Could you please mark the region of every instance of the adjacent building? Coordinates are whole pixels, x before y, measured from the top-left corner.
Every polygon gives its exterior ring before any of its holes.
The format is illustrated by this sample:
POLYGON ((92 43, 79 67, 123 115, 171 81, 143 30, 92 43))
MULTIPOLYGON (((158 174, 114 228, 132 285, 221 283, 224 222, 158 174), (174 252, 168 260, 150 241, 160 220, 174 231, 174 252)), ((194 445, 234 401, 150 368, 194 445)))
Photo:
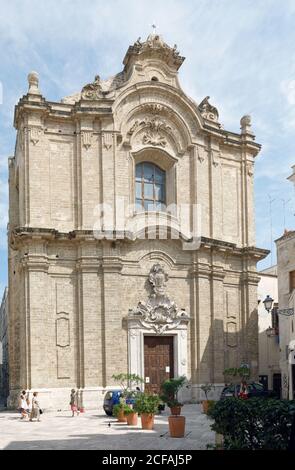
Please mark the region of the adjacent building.
POLYGON ((81 390, 85 407, 99 407, 106 389, 114 386, 113 374, 127 371, 143 376, 145 390, 158 391, 162 382, 169 377, 186 375, 191 383, 183 398, 187 400, 199 400, 201 383, 214 383, 216 397, 224 384, 224 369, 246 363, 251 367, 252 377, 258 380, 257 262, 266 256, 268 251, 256 248, 255 237, 253 186, 254 161, 261 147, 254 138, 249 115, 242 118, 240 134, 224 130, 219 120, 218 110, 205 98, 199 105, 186 95, 179 84, 178 71, 184 60, 175 47, 168 46, 158 34, 151 34, 144 43, 138 40, 128 49, 123 62, 124 70, 105 81, 98 76, 79 92, 58 102, 47 101, 40 91, 38 74, 32 72, 28 77, 29 89, 16 106, 14 122, 17 134, 15 155, 9 160, 9 319, 10 403, 14 402, 21 388, 39 390, 43 407, 67 407, 69 390, 75 386, 81 390))
POLYGON ((280 365, 282 376, 282 382, 283 398, 295 399, 295 343, 294 320, 295 298, 295 231, 285 231, 284 235, 276 241, 277 249, 278 273, 279 311, 284 310, 279 316, 280 334, 280 365))
POLYGON ((281 389, 280 350, 279 342, 280 334, 278 310, 278 289, 277 266, 273 266, 259 272, 260 278, 258 289, 258 318, 259 340, 259 380, 267 389, 275 391, 279 398, 281 395, 281 389), (270 295, 274 302, 271 312, 267 312, 264 306, 263 302, 267 295, 270 295))

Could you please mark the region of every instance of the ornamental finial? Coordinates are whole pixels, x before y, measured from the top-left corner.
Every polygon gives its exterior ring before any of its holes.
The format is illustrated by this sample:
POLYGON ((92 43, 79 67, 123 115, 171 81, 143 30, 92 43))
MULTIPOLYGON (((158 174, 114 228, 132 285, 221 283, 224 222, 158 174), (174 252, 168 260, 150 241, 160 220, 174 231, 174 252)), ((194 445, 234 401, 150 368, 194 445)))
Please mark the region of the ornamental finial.
POLYGON ((29 73, 28 78, 29 87, 28 94, 42 95, 39 89, 39 77, 38 73, 33 71, 34 72, 29 73))

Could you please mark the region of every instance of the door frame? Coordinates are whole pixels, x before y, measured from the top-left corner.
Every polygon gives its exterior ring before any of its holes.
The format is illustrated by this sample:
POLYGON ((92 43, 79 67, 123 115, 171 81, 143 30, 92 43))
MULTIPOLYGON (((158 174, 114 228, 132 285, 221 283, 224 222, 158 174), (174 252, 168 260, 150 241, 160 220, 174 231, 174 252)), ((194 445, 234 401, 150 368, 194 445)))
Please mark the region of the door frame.
MULTIPOLYGON (((137 321, 130 321, 128 325, 128 372, 144 378, 144 336, 157 336, 154 330, 143 328, 137 321)), ((174 360, 174 376, 178 377, 183 375, 188 377, 188 337, 187 324, 182 324, 177 327, 179 328, 165 331, 161 336, 173 336, 174 360)), ((142 384, 141 389, 144 390, 144 384, 142 384)))
MULTIPOLYGON (((173 377, 177 377, 176 373, 175 372, 175 343, 176 343, 175 339, 176 339, 175 335, 169 335, 171 334, 164 335, 148 334, 144 334, 143 337, 143 348, 144 346, 145 347, 145 338, 149 337, 158 338, 163 338, 165 337, 172 338, 172 345, 173 361, 172 359, 173 365, 173 377)), ((143 352, 143 371, 145 374, 145 348, 144 348, 143 352)), ((143 377, 144 381, 143 386, 145 389, 145 383, 146 385, 145 379, 145 375, 143 377)))

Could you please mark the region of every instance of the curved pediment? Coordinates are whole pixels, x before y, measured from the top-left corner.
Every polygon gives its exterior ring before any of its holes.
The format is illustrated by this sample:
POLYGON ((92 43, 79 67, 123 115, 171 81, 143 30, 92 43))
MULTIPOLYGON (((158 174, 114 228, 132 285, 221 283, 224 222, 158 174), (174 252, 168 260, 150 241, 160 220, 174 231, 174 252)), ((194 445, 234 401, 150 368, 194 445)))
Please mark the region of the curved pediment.
POLYGON ((138 148, 141 146, 152 146, 164 149, 182 155, 193 142, 202 127, 202 118, 199 111, 194 103, 192 103, 176 89, 163 84, 158 84, 151 86, 150 82, 142 84, 136 88, 131 87, 123 92, 115 102, 113 108, 116 119, 116 125, 122 136, 124 143, 138 148))

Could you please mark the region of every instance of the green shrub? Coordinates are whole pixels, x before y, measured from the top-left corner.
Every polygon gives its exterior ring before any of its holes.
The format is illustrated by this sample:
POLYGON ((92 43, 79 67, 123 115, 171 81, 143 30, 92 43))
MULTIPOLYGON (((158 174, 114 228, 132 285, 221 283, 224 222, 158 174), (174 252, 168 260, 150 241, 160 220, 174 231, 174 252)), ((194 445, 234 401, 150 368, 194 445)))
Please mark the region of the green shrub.
POLYGON ((124 405, 120 403, 121 404, 117 404, 113 406, 113 416, 118 417, 119 414, 123 408, 124 405))
POLYGON ((177 397, 177 395, 179 391, 183 386, 186 381, 187 380, 185 376, 182 376, 178 378, 172 378, 165 381, 161 386, 161 400, 168 405, 168 407, 182 406, 182 404, 178 402, 177 397))
POLYGON ((233 397, 217 402, 209 414, 215 421, 211 429, 224 436, 224 445, 225 449, 247 449, 251 450, 260 449, 268 449, 287 450, 290 438, 291 428, 295 413, 295 401, 272 399, 252 398, 245 400, 233 397))
POLYGON ((128 405, 125 405, 124 410, 124 415, 126 416, 130 414, 137 413, 137 411, 132 407, 128 405))
POLYGON ((134 406, 134 410, 140 414, 156 414, 161 401, 159 396, 157 395, 150 395, 146 393, 143 393, 139 394, 135 402, 134 406))

